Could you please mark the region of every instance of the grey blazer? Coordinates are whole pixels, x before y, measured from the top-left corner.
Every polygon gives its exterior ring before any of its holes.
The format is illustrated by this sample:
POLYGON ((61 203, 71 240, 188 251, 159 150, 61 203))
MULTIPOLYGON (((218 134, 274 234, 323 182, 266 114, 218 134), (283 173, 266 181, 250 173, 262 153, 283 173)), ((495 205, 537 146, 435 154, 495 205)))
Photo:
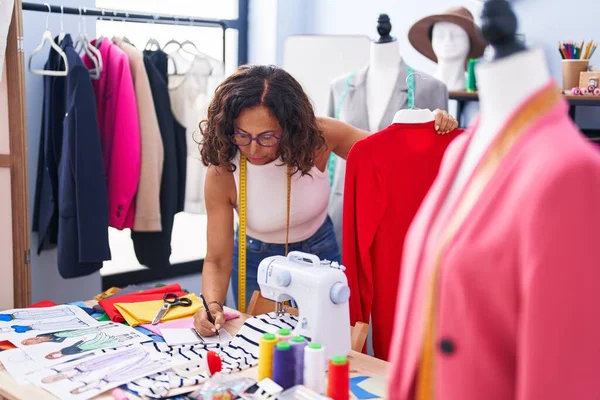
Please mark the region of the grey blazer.
MULTIPOLYGON (((368 106, 366 100, 366 80, 368 68, 368 64, 356 72, 348 88, 341 104, 339 103, 346 86, 346 82, 351 75, 350 73, 335 79, 331 84, 328 108, 328 116, 335 117, 335 109, 339 106, 339 119, 362 130, 369 131, 368 114, 368 106)), ((444 83, 425 73, 417 71, 425 80, 414 74, 414 100, 416 108, 433 110, 437 109, 448 110, 448 90, 444 83)), ((342 224, 343 202, 346 162, 339 157, 335 156, 336 161, 333 182, 329 198, 328 212, 333 222, 338 245, 342 254, 342 224)), ((382 130, 391 124, 394 116, 398 110, 408 108, 408 91, 406 81, 408 66, 401 60, 399 74, 387 108, 377 130, 382 130)))

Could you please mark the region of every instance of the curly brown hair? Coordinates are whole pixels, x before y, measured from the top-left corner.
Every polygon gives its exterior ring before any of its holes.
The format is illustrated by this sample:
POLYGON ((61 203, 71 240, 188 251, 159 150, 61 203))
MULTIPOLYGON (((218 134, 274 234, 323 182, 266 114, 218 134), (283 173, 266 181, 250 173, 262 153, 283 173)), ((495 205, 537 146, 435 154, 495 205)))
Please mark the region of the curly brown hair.
POLYGON ((239 149, 230 139, 234 132, 234 122, 244 109, 260 105, 267 107, 278 121, 283 131, 282 137, 277 149, 277 155, 285 165, 291 167, 294 173, 299 171, 303 175, 307 175, 314 165, 316 151, 325 149, 325 140, 318 125, 312 104, 297 80, 284 70, 275 66, 257 65, 244 65, 222 82, 218 87, 208 109, 207 119, 200 123, 201 140, 199 145, 202 161, 205 165, 224 166, 231 172, 235 171, 235 166, 231 162, 239 149))

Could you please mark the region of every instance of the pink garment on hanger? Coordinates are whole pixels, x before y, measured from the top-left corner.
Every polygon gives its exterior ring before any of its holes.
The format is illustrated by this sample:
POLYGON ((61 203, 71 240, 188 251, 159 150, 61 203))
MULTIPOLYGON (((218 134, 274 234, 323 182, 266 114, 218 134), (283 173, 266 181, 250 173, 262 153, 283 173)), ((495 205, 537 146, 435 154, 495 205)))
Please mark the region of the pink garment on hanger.
MULTIPOLYGON (((96 97, 98 120, 104 161, 105 175, 107 182, 109 209, 109 225, 118 229, 133 228, 135 213, 135 199, 140 177, 141 155, 141 148, 140 129, 135 91, 128 57, 119 47, 111 42, 108 38, 104 38, 98 48, 101 54, 103 66, 99 79, 92 82, 96 97)), ((85 54, 82 59, 88 68, 94 68, 94 62, 85 54)), ((91 40, 92 45, 96 45, 96 40, 91 40)))

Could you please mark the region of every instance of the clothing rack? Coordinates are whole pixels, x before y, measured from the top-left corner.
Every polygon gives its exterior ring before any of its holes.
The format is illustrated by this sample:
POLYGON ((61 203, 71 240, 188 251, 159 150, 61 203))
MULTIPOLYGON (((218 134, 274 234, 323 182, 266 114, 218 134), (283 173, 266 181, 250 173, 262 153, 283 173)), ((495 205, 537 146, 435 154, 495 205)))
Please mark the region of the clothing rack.
POLYGON ((222 56, 223 64, 225 64, 226 50, 226 30, 228 27, 228 21, 219 19, 210 19, 193 17, 157 14, 151 14, 118 10, 103 9, 82 7, 78 8, 44 4, 28 2, 22 2, 22 9, 26 11, 33 11, 49 13, 89 16, 97 17, 103 20, 116 20, 128 22, 147 23, 153 23, 171 25, 175 25, 203 27, 220 27, 222 31, 222 56))

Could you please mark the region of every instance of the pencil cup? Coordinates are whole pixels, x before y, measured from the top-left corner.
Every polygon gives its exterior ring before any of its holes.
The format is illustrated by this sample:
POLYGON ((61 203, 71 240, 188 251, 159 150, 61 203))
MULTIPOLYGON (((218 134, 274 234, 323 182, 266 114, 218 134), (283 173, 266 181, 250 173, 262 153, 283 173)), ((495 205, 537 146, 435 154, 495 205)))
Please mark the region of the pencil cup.
POLYGON ((580 77, 581 72, 587 71, 589 64, 589 60, 573 59, 563 59, 562 62, 563 91, 568 92, 574 87, 579 87, 580 77))

